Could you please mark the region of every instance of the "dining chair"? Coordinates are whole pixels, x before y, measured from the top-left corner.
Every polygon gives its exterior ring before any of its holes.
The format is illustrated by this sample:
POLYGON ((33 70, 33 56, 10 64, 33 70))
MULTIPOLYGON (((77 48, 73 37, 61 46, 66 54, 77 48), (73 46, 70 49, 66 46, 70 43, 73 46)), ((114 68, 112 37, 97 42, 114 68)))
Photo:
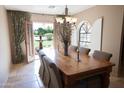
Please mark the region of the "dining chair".
POLYGON ((49 86, 47 87, 52 88, 61 88, 62 86, 62 81, 61 76, 59 70, 55 64, 56 63, 52 63, 54 62, 49 58, 46 56, 43 57, 43 58, 45 61, 48 67, 48 69, 50 73, 50 79, 49 86))
POLYGON ((112 54, 107 52, 96 50, 95 50, 93 54, 93 58, 94 58, 101 61, 110 61, 110 60, 112 56, 112 54))
POLYGON ((70 45, 69 47, 69 51, 71 51, 76 52, 78 47, 76 46, 74 46, 70 45))
POLYGON ((41 57, 45 56, 45 53, 41 50, 39 50, 38 55, 39 53, 39 57, 43 58, 41 57))
POLYGON ((44 52, 41 50, 38 52, 39 56, 40 62, 39 75, 42 80, 44 79, 45 68, 44 59, 43 61, 43 56, 45 56, 44 52))
POLYGON ((69 52, 69 56, 73 57, 71 58, 76 58, 77 54, 77 48, 79 47, 71 45, 70 45, 68 50, 69 52))
POLYGON ((80 47, 79 50, 80 55, 88 55, 91 49, 82 47, 80 47))
POLYGON ((49 68, 47 62, 48 61, 44 58, 47 56, 43 56, 43 60, 44 68, 44 72, 42 81, 43 83, 46 88, 49 88, 50 84, 50 78, 51 80, 50 76, 51 78, 49 68))
POLYGON ((40 49, 36 47, 35 49, 37 51, 35 52, 39 52, 40 49))

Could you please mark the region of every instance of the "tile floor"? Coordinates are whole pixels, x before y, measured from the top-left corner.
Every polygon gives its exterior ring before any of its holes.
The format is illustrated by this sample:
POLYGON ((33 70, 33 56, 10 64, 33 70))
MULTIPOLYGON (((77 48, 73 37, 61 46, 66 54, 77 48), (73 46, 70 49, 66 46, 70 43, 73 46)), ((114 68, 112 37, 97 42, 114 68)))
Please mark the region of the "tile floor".
MULTIPOLYGON (((19 64, 13 65, 10 73, 9 78, 7 82, 4 87, 7 88, 42 88, 44 87, 43 84, 38 75, 38 73, 40 65, 40 61, 38 56, 36 56, 35 59, 35 61, 31 63, 28 64, 26 63, 19 64)), ((124 78, 112 77, 111 75, 110 82, 110 86, 108 87, 113 88, 124 88, 124 78)))
POLYGON ((27 64, 28 63, 17 64, 13 65, 11 71, 7 82, 4 87, 7 88, 42 88, 44 87, 42 82, 39 77, 38 73, 40 65, 40 61, 38 56, 36 56, 35 59, 35 61, 31 63, 27 64))
POLYGON ((123 78, 115 77, 111 76, 110 79, 110 86, 108 87, 113 88, 124 88, 124 76, 123 78))

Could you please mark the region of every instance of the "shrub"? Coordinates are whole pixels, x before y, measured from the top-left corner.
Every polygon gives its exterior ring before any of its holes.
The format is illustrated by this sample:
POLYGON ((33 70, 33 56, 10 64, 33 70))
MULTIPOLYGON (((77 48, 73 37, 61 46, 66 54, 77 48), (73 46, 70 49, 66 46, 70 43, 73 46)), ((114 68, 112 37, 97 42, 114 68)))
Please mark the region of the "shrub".
POLYGON ((48 33, 44 35, 47 37, 47 40, 52 40, 53 34, 52 33, 48 33))

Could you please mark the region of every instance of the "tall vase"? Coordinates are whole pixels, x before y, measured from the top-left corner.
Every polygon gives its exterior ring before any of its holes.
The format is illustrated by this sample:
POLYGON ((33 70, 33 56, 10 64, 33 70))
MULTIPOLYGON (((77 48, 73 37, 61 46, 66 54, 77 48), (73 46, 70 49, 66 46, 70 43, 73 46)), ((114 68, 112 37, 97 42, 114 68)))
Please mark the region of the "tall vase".
POLYGON ((68 42, 65 42, 64 45, 64 56, 68 56, 68 42))

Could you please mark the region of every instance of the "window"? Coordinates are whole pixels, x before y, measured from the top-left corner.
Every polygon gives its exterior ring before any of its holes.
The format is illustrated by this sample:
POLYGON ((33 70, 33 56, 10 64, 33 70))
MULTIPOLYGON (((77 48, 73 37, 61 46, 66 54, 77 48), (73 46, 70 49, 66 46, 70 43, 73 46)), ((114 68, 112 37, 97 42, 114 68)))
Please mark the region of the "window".
POLYGON ((83 21, 80 27, 79 32, 79 40, 80 46, 88 48, 90 43, 91 43, 91 26, 88 21, 83 21))

